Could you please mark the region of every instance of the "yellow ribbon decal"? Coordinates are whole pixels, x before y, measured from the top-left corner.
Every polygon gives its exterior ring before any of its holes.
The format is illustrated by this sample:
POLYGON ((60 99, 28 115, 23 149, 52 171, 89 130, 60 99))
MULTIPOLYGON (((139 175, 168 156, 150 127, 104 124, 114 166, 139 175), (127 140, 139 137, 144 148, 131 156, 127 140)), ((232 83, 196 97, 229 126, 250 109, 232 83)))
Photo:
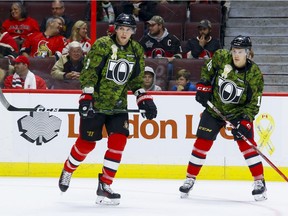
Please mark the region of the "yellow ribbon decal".
POLYGON ((270 114, 266 113, 263 113, 258 116, 255 122, 255 125, 256 131, 258 134, 260 138, 261 139, 257 142, 258 144, 259 149, 261 149, 266 148, 269 154, 272 155, 275 149, 275 148, 270 138, 275 127, 275 123, 273 118, 270 114), (260 123, 261 121, 261 125, 260 123), (265 129, 264 127, 265 125, 265 129))

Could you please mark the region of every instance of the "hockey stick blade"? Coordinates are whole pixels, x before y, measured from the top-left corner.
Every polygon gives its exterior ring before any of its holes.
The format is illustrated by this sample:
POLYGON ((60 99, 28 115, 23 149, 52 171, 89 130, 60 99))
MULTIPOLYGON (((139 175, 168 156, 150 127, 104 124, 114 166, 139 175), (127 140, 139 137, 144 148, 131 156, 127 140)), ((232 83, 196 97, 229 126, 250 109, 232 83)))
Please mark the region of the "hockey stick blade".
MULTIPOLYGON (((16 107, 10 104, 5 97, 1 88, 0 89, 0 100, 3 105, 8 111, 27 112, 79 112, 79 109, 71 108, 44 108, 44 107, 39 105, 35 108, 24 108, 16 107)), ((111 110, 94 110, 95 113, 111 113, 109 114, 118 113, 142 113, 146 112, 144 110, 132 109, 123 110, 121 109, 115 109, 111 110)))
MULTIPOLYGON (((288 182, 288 179, 283 172, 266 157, 257 147, 242 134, 238 131, 238 135, 250 146, 268 163, 282 178, 288 182)), ((220 117, 228 124, 230 124, 233 129, 237 128, 229 121, 226 118, 210 101, 207 101, 208 106, 220 117)))

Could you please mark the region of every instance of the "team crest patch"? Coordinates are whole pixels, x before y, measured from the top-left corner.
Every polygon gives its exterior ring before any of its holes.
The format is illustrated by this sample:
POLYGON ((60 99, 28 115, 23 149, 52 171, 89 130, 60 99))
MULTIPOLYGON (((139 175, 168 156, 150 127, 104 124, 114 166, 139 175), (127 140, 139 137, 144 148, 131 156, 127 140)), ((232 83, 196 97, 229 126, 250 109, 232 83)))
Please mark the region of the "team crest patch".
POLYGON ((112 60, 110 59, 108 63, 108 66, 106 75, 106 79, 110 80, 115 82, 116 84, 121 85, 125 84, 128 80, 129 79, 129 75, 131 72, 133 68, 134 64, 134 62, 130 62, 125 59, 112 60))

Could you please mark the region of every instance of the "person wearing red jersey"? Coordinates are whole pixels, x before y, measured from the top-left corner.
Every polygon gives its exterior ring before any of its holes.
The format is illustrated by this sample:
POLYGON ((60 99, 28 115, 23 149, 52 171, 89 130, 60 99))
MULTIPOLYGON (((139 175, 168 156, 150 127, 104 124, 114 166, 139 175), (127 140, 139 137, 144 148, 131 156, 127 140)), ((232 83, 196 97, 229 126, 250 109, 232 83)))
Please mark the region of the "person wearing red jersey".
POLYGON ((40 30, 38 23, 36 20, 28 16, 26 10, 24 6, 21 2, 15 2, 11 5, 11 9, 10 18, 5 20, 2 25, 3 31, 7 31, 15 40, 17 40, 21 41, 26 38, 28 34, 35 32, 39 32, 40 30))
POLYGON ((0 57, 9 57, 14 58, 18 52, 19 51, 18 46, 16 42, 11 35, 7 32, 3 32, 2 29, 2 24, 0 20, 0 57))
POLYGON ((38 57, 42 57, 42 58, 55 56, 58 59, 61 54, 63 49, 66 45, 67 44, 66 39, 64 36, 60 35, 60 32, 62 28, 63 23, 63 19, 60 17, 55 17, 57 18, 52 18, 48 19, 47 23, 47 27, 45 32, 39 32, 28 35, 27 39, 24 42, 20 51, 23 55, 27 56, 38 57))
POLYGON ((14 61, 15 65, 14 66, 15 73, 13 75, 7 76, 4 82, 4 88, 7 89, 47 89, 46 83, 45 82, 42 78, 38 76, 33 74, 28 68, 30 63, 28 58, 24 56, 18 56, 14 61))

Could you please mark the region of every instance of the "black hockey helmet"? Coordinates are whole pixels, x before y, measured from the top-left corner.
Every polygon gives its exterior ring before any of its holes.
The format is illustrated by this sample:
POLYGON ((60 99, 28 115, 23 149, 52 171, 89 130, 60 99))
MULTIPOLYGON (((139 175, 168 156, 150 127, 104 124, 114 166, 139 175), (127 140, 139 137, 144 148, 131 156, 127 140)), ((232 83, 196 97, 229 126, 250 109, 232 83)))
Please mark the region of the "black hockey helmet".
POLYGON ((117 29, 118 26, 122 26, 133 27, 131 28, 136 29, 136 22, 133 16, 130 14, 120 13, 122 14, 118 15, 115 21, 115 25, 117 29))
POLYGON ((234 38, 231 42, 231 48, 238 48, 251 49, 252 45, 252 42, 249 36, 245 36, 239 35, 238 36, 234 38))

